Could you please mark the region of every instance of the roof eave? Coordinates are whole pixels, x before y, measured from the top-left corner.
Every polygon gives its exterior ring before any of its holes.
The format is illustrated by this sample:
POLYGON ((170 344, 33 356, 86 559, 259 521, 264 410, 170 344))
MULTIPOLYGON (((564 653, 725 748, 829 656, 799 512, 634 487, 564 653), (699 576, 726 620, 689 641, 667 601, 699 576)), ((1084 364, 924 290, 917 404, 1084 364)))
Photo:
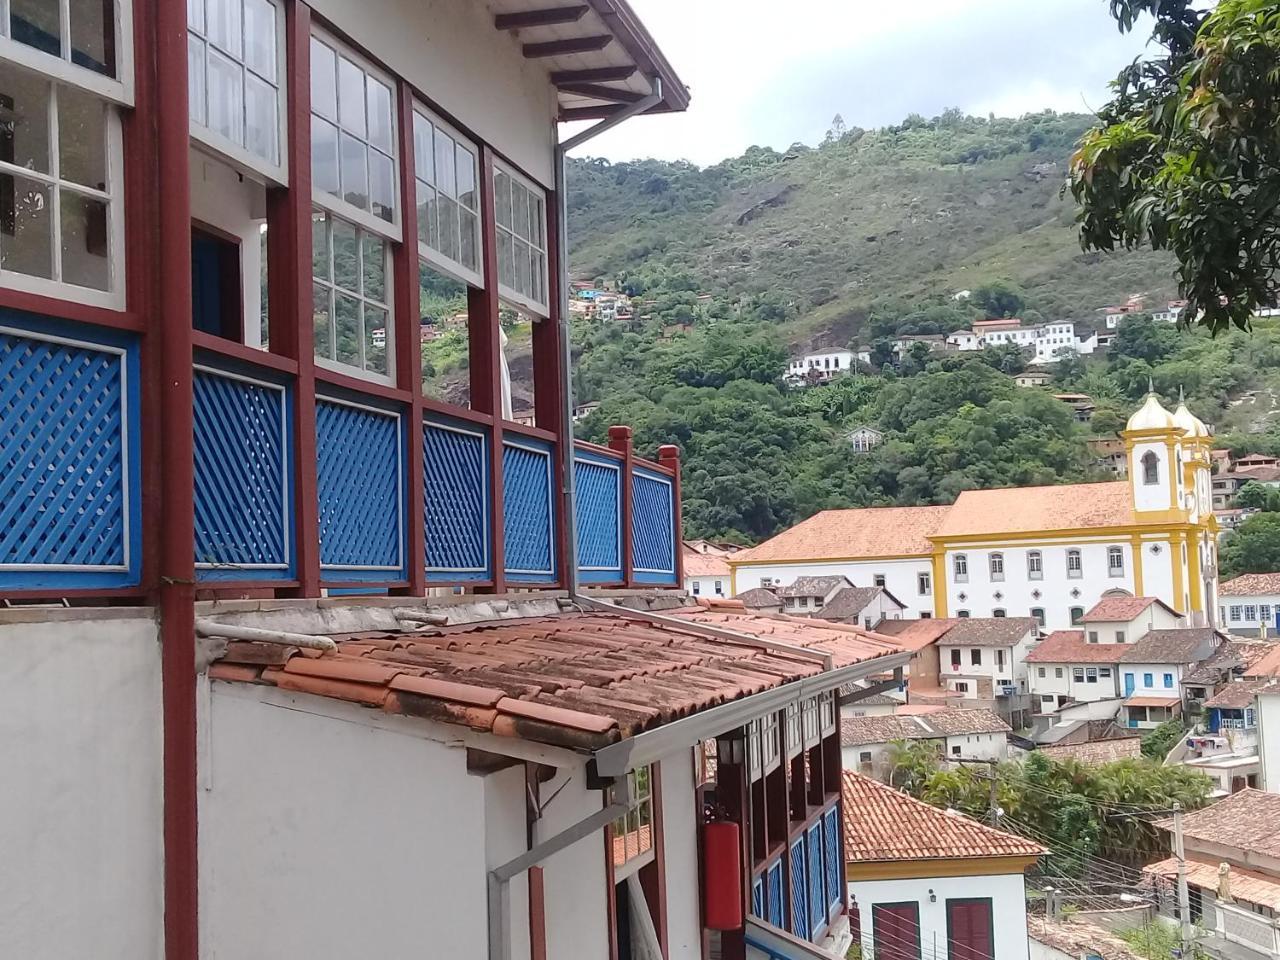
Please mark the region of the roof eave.
POLYGON ((596 776, 611 778, 620 777, 630 770, 650 764, 675 752, 695 745, 785 706, 837 688, 847 683, 906 666, 911 655, 905 652, 876 657, 841 668, 832 669, 703 711, 640 733, 598 750, 593 754, 596 776))

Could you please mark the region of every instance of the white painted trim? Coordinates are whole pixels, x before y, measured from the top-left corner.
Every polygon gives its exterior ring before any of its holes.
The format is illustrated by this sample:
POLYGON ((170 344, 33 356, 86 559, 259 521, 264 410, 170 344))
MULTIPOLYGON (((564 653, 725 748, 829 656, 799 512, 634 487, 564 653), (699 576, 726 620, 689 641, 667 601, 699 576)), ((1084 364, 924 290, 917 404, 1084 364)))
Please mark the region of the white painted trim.
POLYGON ((556 565, 556 541, 554 515, 555 490, 552 463, 553 456, 552 451, 529 443, 504 439, 503 446, 519 449, 538 455, 545 460, 547 480, 547 510, 549 542, 549 569, 543 570, 508 568, 504 567, 504 574, 522 574, 548 576, 554 576, 556 565))
MULTIPOLYGON (((425 567, 426 572, 451 573, 489 573, 492 562, 489 549, 490 539, 486 534, 493 519, 489 516, 488 475, 485 465, 487 459, 485 453, 488 436, 482 430, 465 428, 432 420, 424 420, 423 428, 438 429, 473 437, 479 439, 482 445, 481 454, 481 472, 480 499, 482 515, 481 539, 483 555, 483 565, 479 567, 425 567)), ((494 464, 488 464, 488 469, 494 469, 494 464)))
MULTIPOLYGON (((395 372, 396 356, 395 331, 397 320, 394 299, 394 258, 392 248, 384 248, 384 282, 386 301, 380 301, 369 297, 364 290, 364 262, 360 232, 364 228, 339 214, 325 210, 325 227, 328 252, 328 278, 317 278, 312 268, 312 284, 322 286, 332 297, 328 306, 330 337, 336 352, 337 338, 336 298, 338 294, 357 300, 361 306, 360 367, 312 353, 316 364, 327 369, 363 380, 395 387, 395 372), (338 285, 336 278, 333 227, 334 216, 357 228, 356 253, 361 291, 352 291, 338 285), (363 368, 367 346, 364 323, 364 307, 369 305, 387 311, 384 344, 388 373, 383 374, 363 368)), ((384 237, 379 237, 385 242, 390 242, 384 237)))
MULTIPOLYGON (((129 15, 128 41, 127 49, 118 36, 116 46, 119 54, 117 68, 124 79, 116 79, 73 64, 69 61, 13 40, 0 34, 0 59, 40 74, 45 77, 92 94, 117 105, 128 107, 134 106, 132 66, 132 19, 129 15)), ((8 20, 7 15, 0 24, 0 30, 4 30, 8 20)), ((117 30, 120 26, 119 10, 117 6, 117 30)), ((117 4, 128 4, 128 0, 117 0, 117 4)))
POLYGON ((121 461, 122 523, 123 563, 118 565, 0 564, 0 570, 37 572, 44 571, 85 572, 128 572, 130 568, 131 552, 130 444, 128 409, 129 384, 128 375, 128 351, 124 348, 6 326, 0 326, 0 333, 23 339, 32 339, 116 356, 120 372, 121 461))
POLYGON ((280 394, 280 434, 282 457, 282 499, 281 505, 283 564, 256 564, 196 563, 197 569, 288 569, 291 562, 291 543, 292 527, 289 514, 290 500, 289 466, 291 453, 288 432, 287 388, 283 385, 198 363, 193 365, 193 370, 275 391, 280 394))
MULTIPOLYGON (((435 250, 416 238, 419 258, 427 262, 430 266, 463 283, 481 289, 485 288, 483 248, 484 242, 482 212, 478 206, 472 213, 476 216, 475 247, 480 264, 480 270, 471 269, 435 250)), ((475 190, 477 198, 480 194, 483 171, 480 162, 480 150, 470 137, 464 135, 415 98, 412 105, 413 113, 421 115, 425 120, 468 148, 473 153, 475 190)), ((414 172, 415 196, 403 198, 403 202, 417 204, 416 185, 417 179, 416 166, 414 172)), ((407 135, 414 137, 414 130, 409 130, 407 135)), ((432 188, 439 192, 437 185, 432 184, 432 188)), ((458 201, 462 209, 467 209, 458 201)), ((434 152, 432 161, 434 169, 434 152)))
POLYGON ((573 463, 582 463, 586 465, 614 471, 617 475, 618 510, 616 511, 615 524, 618 564, 614 566, 580 566, 579 569, 584 571, 609 572, 622 569, 624 565, 623 561, 622 500, 623 494, 622 485, 623 481, 621 464, 586 458, 575 454, 573 463))
MULTIPOLYGON (((495 158, 494 165, 495 178, 499 170, 542 199, 543 216, 541 231, 543 235, 543 246, 538 247, 523 238, 518 238, 523 242, 528 243, 543 256, 543 289, 547 296, 547 302, 540 303, 504 284, 497 277, 500 298, 505 299, 515 306, 524 308, 543 318, 550 318, 550 292, 549 287, 550 271, 549 247, 551 240, 548 229, 547 192, 546 189, 499 159, 495 158)), ((495 231, 493 242, 498 243, 498 230, 506 230, 516 236, 513 225, 511 229, 498 224, 495 210, 495 231)))
MULTIPOLYGON (((341 199, 318 189, 313 189, 313 202, 338 215, 350 219, 395 242, 403 242, 403 206, 408 200, 401 195, 401 159, 399 145, 398 85, 396 79, 344 42, 319 25, 312 25, 311 37, 332 49, 339 58, 344 57, 357 65, 368 75, 374 77, 386 85, 391 95, 391 150, 389 155, 393 163, 392 183, 395 194, 393 209, 394 219, 388 222, 341 199)), ((367 138, 359 138, 368 150, 382 151, 372 145, 367 138)), ((367 112, 367 88, 363 108, 367 112)), ((341 134, 343 129, 339 120, 336 124, 341 134)), ((338 111, 340 116, 342 104, 338 102, 338 111)), ((341 160, 339 150, 339 177, 341 160)), ((369 171, 366 164, 366 179, 369 171)))
POLYGON ((405 569, 405 531, 406 527, 405 510, 406 505, 404 479, 405 472, 402 437, 404 429, 402 413, 324 394, 318 394, 316 398, 317 403, 324 402, 356 409, 393 420, 397 424, 396 435, 397 532, 397 552, 400 562, 394 566, 377 565, 321 564, 321 569, 372 571, 389 571, 396 572, 405 569))

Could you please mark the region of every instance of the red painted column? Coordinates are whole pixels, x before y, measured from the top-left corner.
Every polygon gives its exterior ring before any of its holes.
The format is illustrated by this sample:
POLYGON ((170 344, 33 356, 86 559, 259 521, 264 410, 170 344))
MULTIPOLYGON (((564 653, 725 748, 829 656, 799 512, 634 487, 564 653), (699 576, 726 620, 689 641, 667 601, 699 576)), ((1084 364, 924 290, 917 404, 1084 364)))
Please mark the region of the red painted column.
MULTIPOLYGON (((546 200, 550 317, 535 323, 533 327, 533 364, 536 426, 556 433, 556 448, 553 453, 555 490, 562 493, 566 486, 563 455, 564 445, 573 443, 572 424, 565 422, 562 398, 564 366, 562 335, 560 324, 560 267, 558 255, 559 224, 557 215, 558 205, 555 195, 551 193, 546 200)), ((569 583, 567 564, 569 560, 568 520, 563 495, 555 498, 555 537, 560 587, 567 587, 569 583)))
POLYGON ((319 597, 320 573, 316 441, 314 335, 313 323, 310 114, 310 50, 311 10, 305 3, 295 2, 286 5, 286 72, 288 127, 286 151, 290 187, 268 191, 268 260, 271 351, 296 360, 298 370, 293 398, 295 558, 299 585, 294 593, 301 597, 319 597))
POLYGON ((492 593, 505 592, 502 461, 503 445, 500 356, 500 337, 496 219, 494 188, 494 155, 491 147, 481 146, 480 180, 481 222, 484 289, 469 288, 468 310, 470 385, 471 404, 476 411, 492 415, 490 442, 491 481, 489 485, 490 553, 493 570, 492 593))
POLYGON ((633 510, 633 492, 634 458, 632 436, 632 427, 623 425, 614 425, 609 428, 609 439, 608 446, 613 450, 623 454, 623 467, 621 475, 621 526, 623 579, 626 587, 635 587, 632 522, 633 510))
POLYGON ((413 93, 406 83, 400 81, 398 111, 400 134, 400 183, 403 241, 394 247, 394 303, 393 320, 397 384, 411 393, 407 422, 406 462, 407 466, 405 510, 408 588, 392 592, 421 597, 426 593, 425 523, 422 420, 423 416, 421 364, 419 266, 417 242, 418 228, 413 127, 413 93))
POLYGON ((677 587, 683 587, 684 577, 681 474, 680 455, 679 447, 672 444, 659 447, 659 463, 672 471, 673 523, 674 568, 677 587))
POLYGON ((163 735, 164 940, 166 960, 198 960, 198 889, 196 683, 194 616, 195 599, 193 377, 188 84, 186 6, 173 0, 160 0, 140 14, 155 19, 156 47, 154 117, 158 163, 156 191, 160 198, 157 248, 158 297, 150 326, 160 345, 159 407, 147 421, 157 426, 156 441, 163 450, 159 521, 164 526, 159 550, 163 735))

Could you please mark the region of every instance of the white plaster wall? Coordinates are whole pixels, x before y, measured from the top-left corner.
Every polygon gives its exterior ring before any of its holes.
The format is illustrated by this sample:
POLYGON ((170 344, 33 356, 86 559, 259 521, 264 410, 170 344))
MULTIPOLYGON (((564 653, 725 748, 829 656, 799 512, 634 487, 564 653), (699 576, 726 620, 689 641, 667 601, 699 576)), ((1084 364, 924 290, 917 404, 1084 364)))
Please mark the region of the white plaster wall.
POLYGON ((1025 661, 1026 643, 1013 647, 939 646, 940 674, 944 679, 959 678, 990 678, 994 684, 1011 683, 1019 684, 1021 689, 1026 689, 1026 666, 1025 661), (960 656, 959 668, 952 668, 953 656, 957 650, 960 656), (973 651, 978 651, 982 662, 976 666, 972 662, 973 651), (1003 663, 998 663, 997 650, 1003 655, 1003 663))
POLYGON ((1251 635, 1259 634, 1263 626, 1268 627, 1271 635, 1276 633, 1276 616, 1280 611, 1280 594, 1250 596, 1232 596, 1220 598, 1219 604, 1225 613, 1218 625, 1229 632, 1251 635), (1271 616, 1264 621, 1260 608, 1264 605, 1270 607, 1271 616), (1250 618, 1246 616, 1246 607, 1253 607, 1254 616, 1250 618))
POLYGON ((662 760, 660 766, 666 887, 668 953, 671 960, 701 960, 701 928, 696 821, 692 751, 686 750, 662 760))
POLYGON ((240 243, 240 264, 242 295, 242 315, 246 343, 257 347, 261 342, 262 290, 261 284, 262 248, 260 229, 265 222, 265 192, 262 186, 236 172, 229 166, 193 148, 190 157, 191 195, 191 218, 237 237, 240 243))
POLYGON ((874 904, 916 901, 919 905, 921 953, 926 957, 941 960, 947 956, 946 900, 989 896, 992 900, 994 943, 994 960, 1028 960, 1028 940, 1026 926, 1024 877, 1020 874, 992 876, 931 878, 878 881, 849 881, 850 896, 856 897, 861 913, 864 956, 874 956, 874 923, 872 917, 874 904), (936 894, 936 902, 930 902, 929 890, 936 894))
POLYGON ((1093 702, 1114 698, 1119 695, 1119 684, 1120 668, 1115 664, 1067 664, 1038 663, 1029 665, 1029 689, 1036 699, 1036 709, 1041 712, 1048 712, 1048 705, 1039 701, 1046 694, 1056 697, 1062 695, 1068 696, 1078 702, 1093 702), (1086 680, 1080 683, 1074 679, 1074 671, 1076 667, 1086 670, 1086 680), (1087 671, 1091 668, 1098 670, 1098 680, 1092 684, 1087 681, 1087 671), (1110 670, 1110 676, 1103 676, 1101 670, 1110 670), (1059 670, 1063 671, 1061 678, 1056 674, 1059 670), (1042 669, 1045 675, 1039 676, 1042 669))
POLYGON ((686 577, 684 583, 686 593, 703 597, 729 597, 731 592, 730 577, 727 573, 719 576, 708 576, 686 577), (716 583, 720 584, 720 588, 717 592, 716 583), (695 583, 698 588, 695 592, 695 583))
POLYGON ((963 758, 1004 760, 1008 759, 1008 741, 1004 733, 984 733, 980 734, 960 735, 946 738, 945 753, 948 758, 958 756, 963 758), (958 746, 959 754, 955 753, 958 746))
POLYGON ((1170 489, 1169 476, 1172 466, 1169 461, 1169 452, 1164 440, 1157 438, 1136 443, 1130 455, 1130 481, 1135 509, 1140 512, 1169 510, 1177 504, 1170 503, 1170 489), (1154 453, 1159 462, 1158 482, 1154 484, 1145 484, 1142 460, 1147 452, 1154 453))
MULTIPOLYGON (((526 830, 527 812, 526 770, 522 763, 483 777, 485 830, 485 867, 491 870, 525 853, 528 847, 526 830)), ((528 960, 530 955, 528 877, 527 872, 514 877, 509 884, 509 930, 511 960, 528 960)))
POLYGON ((931 593, 927 595, 918 594, 917 573, 932 573, 932 562, 930 556, 906 560, 868 560, 773 564, 744 564, 736 567, 733 589, 738 593, 760 586, 762 578, 772 578, 775 584, 789 585, 802 576, 844 575, 856 586, 867 587, 875 585, 874 575, 884 574, 886 589, 906 606, 905 619, 917 616, 910 611, 921 610, 934 611, 933 590, 941 589, 939 584, 931 584, 931 593))
POLYGON ((948 550, 946 557, 948 612, 952 617, 963 609, 975 617, 991 616, 996 609, 1004 609, 1009 617, 1030 617, 1032 608, 1042 608, 1045 612, 1047 631, 1072 628, 1070 613, 1071 607, 1091 608, 1106 590, 1118 587, 1134 591, 1131 544, 1126 540, 1089 542, 1060 541, 1056 543, 1014 547, 1001 545, 948 550), (1122 577, 1108 576, 1107 548, 1119 545, 1125 553, 1125 571, 1122 577), (1081 550, 1082 576, 1074 579, 1067 576, 1067 549, 1081 550), (1042 555, 1042 580, 1030 579, 1026 554, 1037 549, 1042 555), (989 556, 996 552, 1004 555, 1004 580, 991 580, 989 556), (954 557, 964 553, 968 562, 968 581, 956 581, 954 557), (1079 590, 1079 597, 1071 596, 1073 590, 1079 590), (1033 597, 1033 591, 1040 591, 1040 598, 1033 597))
MULTIPOLYGON (((603 831, 593 834, 544 861, 545 907, 548 957, 569 960, 598 960, 609 956, 608 899, 613 893, 612 877, 606 875, 606 850, 603 831)), ((555 779, 542 785, 542 797, 547 798, 560 790, 555 800, 548 803, 535 829, 535 841, 542 842, 600 809, 604 803, 601 791, 587 790, 584 770, 561 772, 555 779)))
MULTIPOLYGON (((268 957, 345 960, 352 957, 421 955, 427 930, 433 955, 481 959, 487 950, 485 865, 503 843, 486 838, 486 814, 507 805, 491 794, 484 778, 466 774, 465 750, 415 736, 400 726, 376 726, 343 707, 310 697, 280 697, 282 706, 260 701, 259 689, 214 682, 201 740, 205 759, 200 796, 201 870, 201 947, 204 960, 268 957), (337 706, 336 717, 319 712, 337 706)), ((512 922, 512 931, 528 929, 527 910, 512 922)))
MULTIPOLYGON (((866 626, 866 622, 869 617, 871 627, 886 619, 914 618, 918 613, 913 614, 911 610, 900 607, 881 592, 861 613, 859 625, 866 626)), ((931 601, 928 605, 928 612, 932 613, 932 604, 931 601)), ((920 598, 923 600, 932 598, 920 598)))
POLYGON ((553 186, 555 97, 544 65, 523 58, 518 40, 510 33, 494 29, 491 11, 484 5, 467 0, 366 0, 356 5, 347 0, 315 0, 312 8, 395 72, 406 79, 433 102, 545 186, 553 186))
POLYGON ((162 744, 160 665, 157 624, 145 612, 103 610, 63 617, 54 610, 44 622, 10 622, 46 611, 0 611, 0 739, 5 757, 0 809, 0 956, 24 960, 66 960, 75 956, 156 960, 162 956, 162 744))
MULTIPOLYGON (((1177 611, 1184 612, 1188 609, 1187 597, 1189 585, 1183 568, 1183 589, 1181 593, 1174 593, 1174 564, 1181 564, 1180 550, 1175 552, 1168 537, 1157 539, 1146 539, 1142 540, 1143 595, 1159 598, 1177 611), (1153 548, 1158 546, 1159 552, 1153 554, 1153 548)), ((1156 615, 1174 627, 1178 622, 1163 611, 1156 615)), ((1141 631, 1135 630, 1135 639, 1145 633, 1145 629, 1141 631)), ((1144 624, 1150 622, 1144 619, 1144 624)))
POLYGON ((1125 663, 1120 666, 1122 676, 1121 683, 1121 692, 1125 690, 1124 675, 1134 674, 1134 695, 1180 698, 1181 694, 1181 685, 1182 666, 1174 664, 1157 664, 1125 663), (1166 686, 1163 679, 1166 674, 1172 676, 1172 686, 1166 686), (1147 674, 1151 674, 1151 684, 1146 684, 1145 678, 1147 674))
POLYGON ((1270 792, 1280 792, 1280 694, 1260 694, 1256 699, 1259 744, 1258 751, 1261 763, 1261 787, 1270 792))
POLYGON ((897 709, 893 704, 862 704, 856 702, 840 707, 840 715, 844 718, 872 717, 893 715, 897 709))

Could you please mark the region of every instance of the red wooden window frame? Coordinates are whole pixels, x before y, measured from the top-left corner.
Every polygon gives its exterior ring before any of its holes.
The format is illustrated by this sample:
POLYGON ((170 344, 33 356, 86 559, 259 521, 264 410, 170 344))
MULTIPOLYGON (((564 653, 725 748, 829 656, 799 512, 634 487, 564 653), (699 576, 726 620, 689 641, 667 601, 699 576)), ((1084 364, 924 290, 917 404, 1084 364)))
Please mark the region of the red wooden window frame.
POLYGON ((961 898, 946 900, 947 941, 948 957, 952 960, 994 960, 994 936, 993 907, 991 898, 961 898))
POLYGON ((919 905, 914 901, 894 903, 877 903, 872 906, 873 943, 876 960, 921 960, 919 905))

